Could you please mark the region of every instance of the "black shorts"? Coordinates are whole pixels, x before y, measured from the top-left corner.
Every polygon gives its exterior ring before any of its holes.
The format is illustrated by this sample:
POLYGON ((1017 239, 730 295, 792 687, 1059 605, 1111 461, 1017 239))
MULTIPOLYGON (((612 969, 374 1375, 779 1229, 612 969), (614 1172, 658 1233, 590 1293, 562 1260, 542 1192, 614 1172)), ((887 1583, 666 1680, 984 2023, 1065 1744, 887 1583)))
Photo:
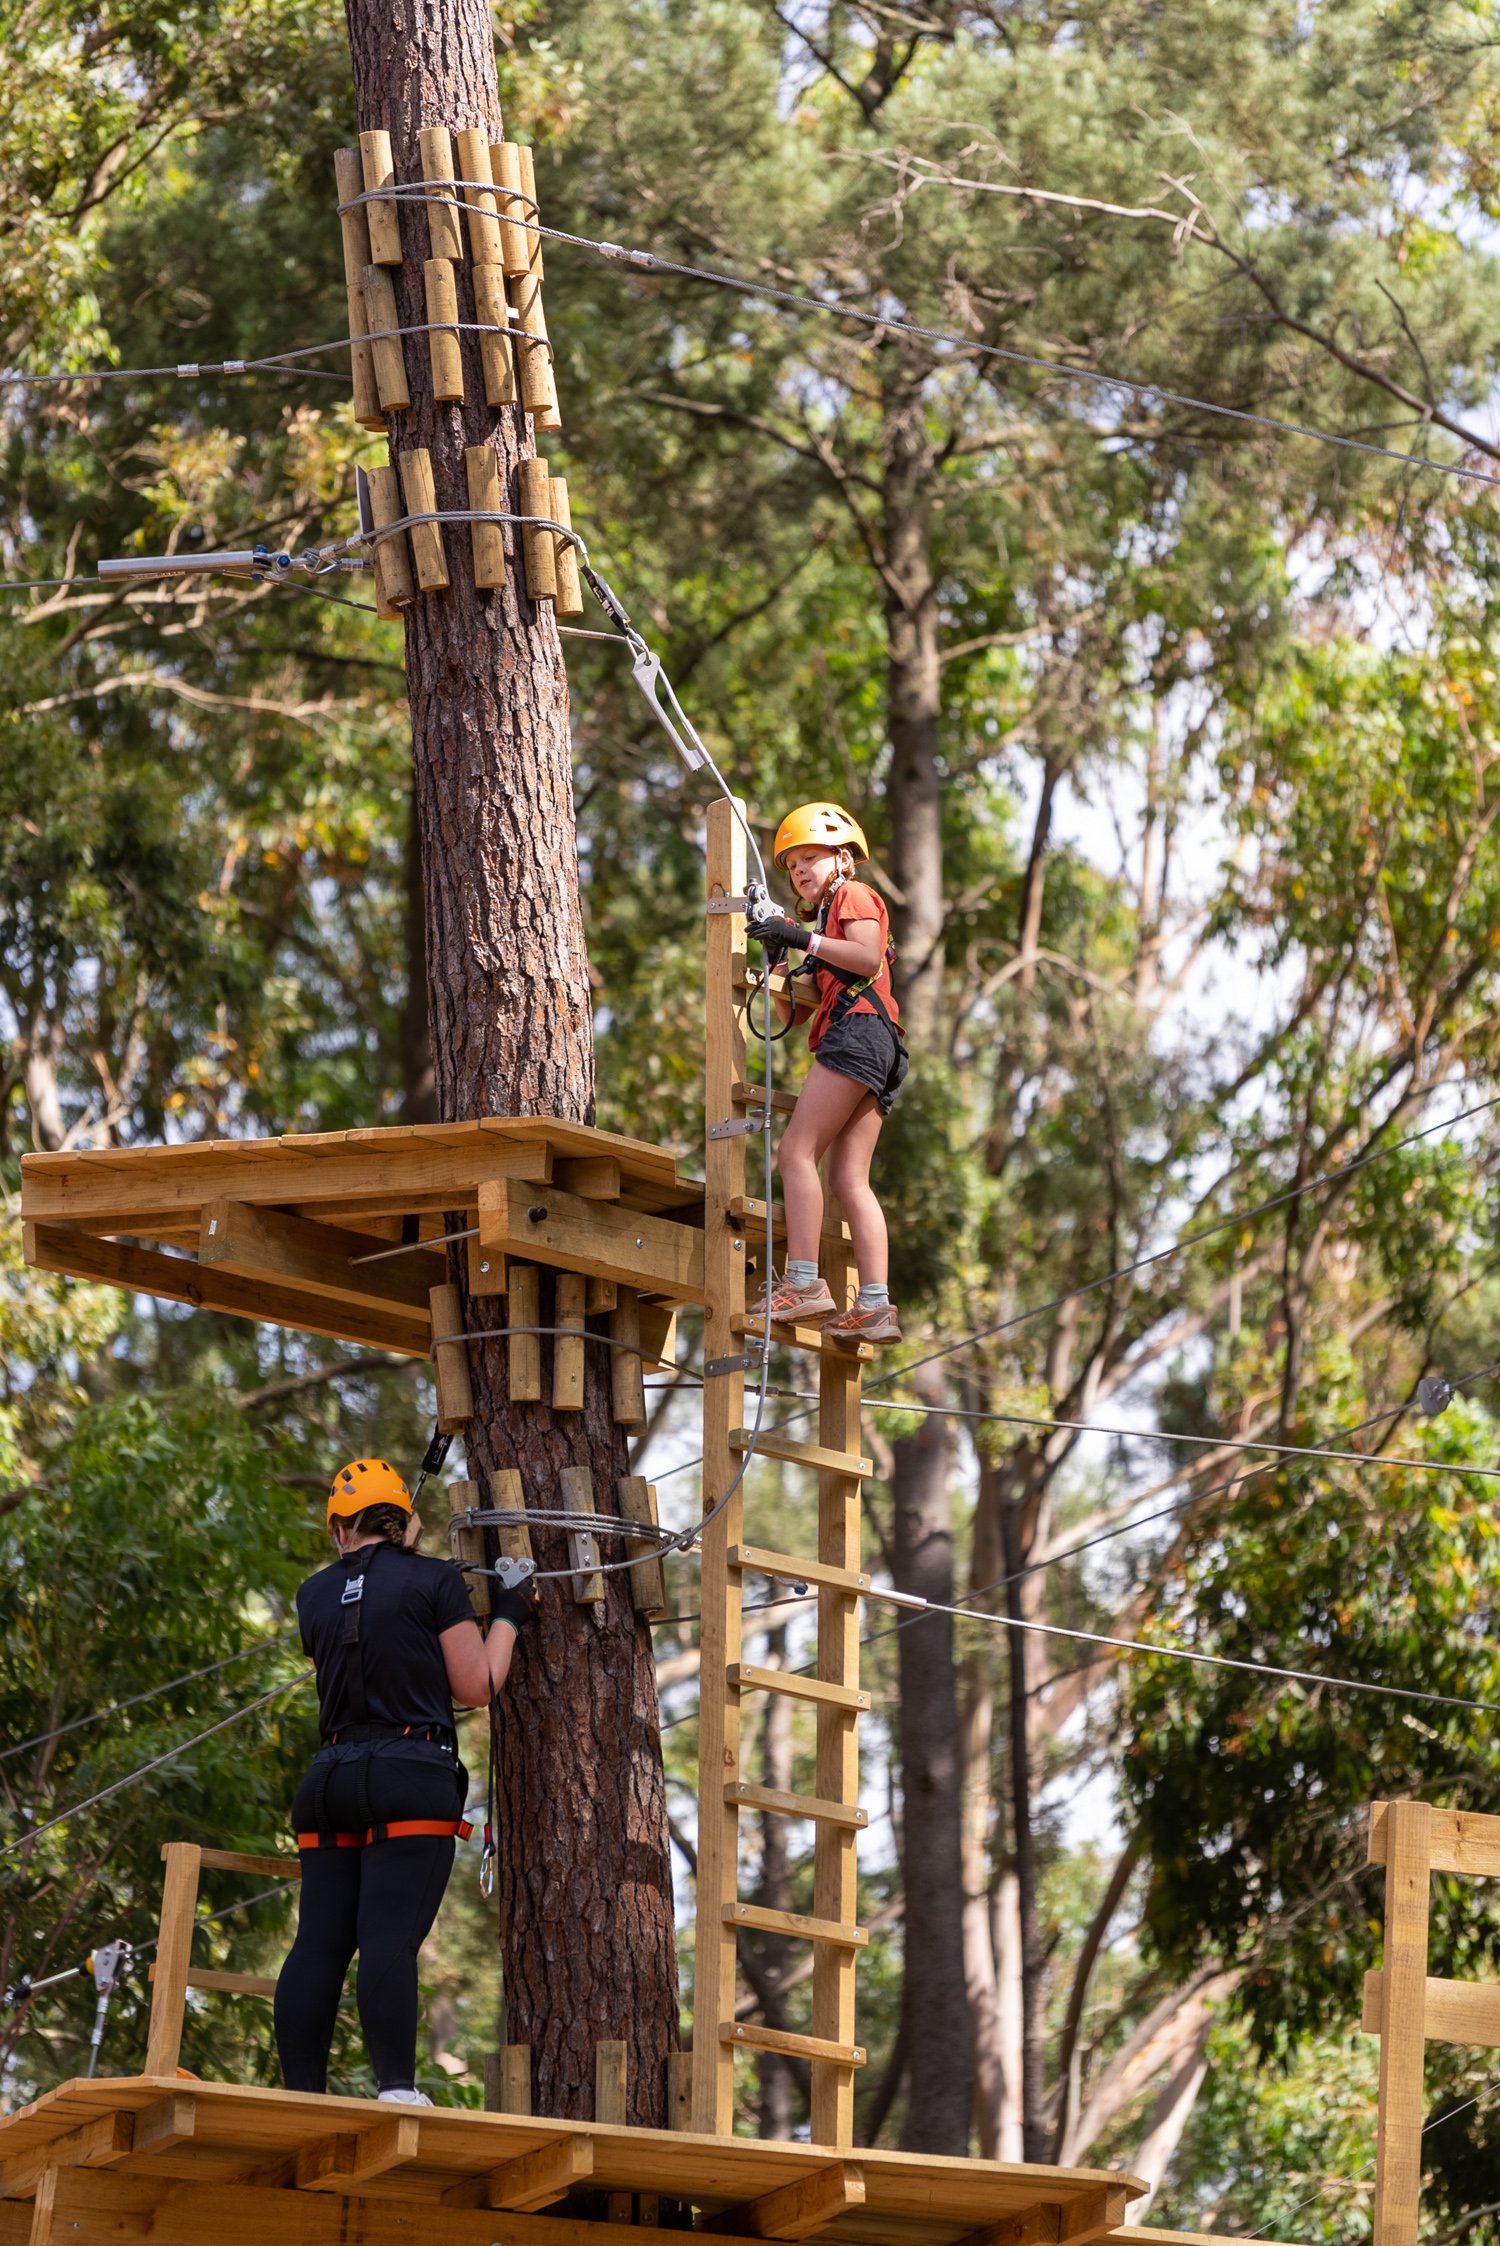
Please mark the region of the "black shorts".
POLYGON ((876 1097, 882 1116, 889 1114, 909 1068, 909 1057, 903 1040, 894 1026, 875 1013, 850 1013, 828 1025, 813 1057, 825 1068, 866 1086, 876 1097))

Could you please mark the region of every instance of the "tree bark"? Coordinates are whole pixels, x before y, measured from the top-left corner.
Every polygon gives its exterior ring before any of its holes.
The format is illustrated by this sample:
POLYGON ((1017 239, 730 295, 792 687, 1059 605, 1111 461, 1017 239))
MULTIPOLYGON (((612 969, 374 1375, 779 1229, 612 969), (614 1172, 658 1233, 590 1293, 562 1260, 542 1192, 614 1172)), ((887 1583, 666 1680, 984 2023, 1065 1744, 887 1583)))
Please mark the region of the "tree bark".
MULTIPOLYGON (((961 1746, 951 1619, 932 1613, 898 1634, 900 1687, 898 1733, 903 1792, 902 1856, 904 1892, 920 1904, 907 1912, 901 2020, 908 2065, 908 2095, 900 2141, 902 2149, 963 2156, 968 2151, 975 2078, 964 1955, 961 1810, 961 1746)), ((948 1422, 934 1412, 917 1432, 893 1444, 893 1572, 899 1586, 943 1603, 954 1600, 948 1422)), ((926 1398, 940 1395, 941 1375, 931 1367, 912 1376, 926 1398)))
MULTIPOLYGON (((566 679, 553 614, 525 598, 514 537, 505 587, 476 590, 467 527, 444 530, 450 589, 418 595, 405 623, 436 1103, 441 1119, 537 1113, 590 1122, 594 1111, 594 1051, 573 807, 566 679)), ((536 2111, 572 2119, 592 2116, 595 2044, 603 2038, 627 2042, 630 2121, 657 2126, 665 2121, 665 2056, 677 2041, 676 1957, 658 1703, 648 1630, 635 1620, 627 1575, 613 1574, 602 1606, 576 1606, 566 1581, 543 1584, 540 1622, 527 1631, 499 1710, 498 1914, 509 2040, 532 2046, 536 2111)), ((346 0, 360 129, 388 129, 399 180, 421 179, 418 132, 428 126, 501 128, 491 12, 484 0, 346 0)), ((559 1417, 547 1405, 510 1402, 504 1342, 470 1345, 475 1410, 467 1471, 484 1485, 495 1468, 518 1468, 531 1509, 556 1508, 562 1468, 587 1468, 600 1509, 612 1511, 626 1446, 612 1422, 604 1354, 591 1350, 584 1411, 559 1417)), ((466 401, 435 404, 425 337, 405 339, 411 410, 389 418, 392 450, 428 449, 440 509, 467 507, 464 445, 492 443, 514 508, 518 461, 534 449, 531 422, 519 409, 487 409, 475 337, 462 337, 466 401)), ((400 211, 406 258, 395 279, 402 325, 425 320, 426 214, 408 203, 400 211)), ((503 1302, 463 1290, 467 1332, 504 1325, 503 1302)), ((542 1570, 568 1564, 562 1535, 534 1533, 542 1570)), ((460 321, 475 319, 468 261, 456 266, 460 321)))

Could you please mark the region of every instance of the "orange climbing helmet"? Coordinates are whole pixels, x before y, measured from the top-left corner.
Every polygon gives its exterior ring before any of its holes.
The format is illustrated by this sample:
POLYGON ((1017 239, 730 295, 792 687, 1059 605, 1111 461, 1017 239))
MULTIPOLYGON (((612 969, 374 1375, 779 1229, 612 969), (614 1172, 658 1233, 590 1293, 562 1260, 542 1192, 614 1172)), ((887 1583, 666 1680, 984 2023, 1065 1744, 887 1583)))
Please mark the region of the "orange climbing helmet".
POLYGON ((830 802, 813 802, 796 807, 783 818, 777 830, 773 847, 773 861, 779 869, 790 851, 800 847, 831 849, 848 848, 857 858, 868 860, 869 852, 865 835, 859 824, 841 805, 830 802))
POLYGON ((356 1459, 342 1467, 334 1478, 328 1497, 326 1523, 330 1528, 335 1518, 353 1517, 369 1506, 392 1503, 410 1515, 413 1502, 408 1487, 400 1475, 388 1462, 378 1459, 356 1459))

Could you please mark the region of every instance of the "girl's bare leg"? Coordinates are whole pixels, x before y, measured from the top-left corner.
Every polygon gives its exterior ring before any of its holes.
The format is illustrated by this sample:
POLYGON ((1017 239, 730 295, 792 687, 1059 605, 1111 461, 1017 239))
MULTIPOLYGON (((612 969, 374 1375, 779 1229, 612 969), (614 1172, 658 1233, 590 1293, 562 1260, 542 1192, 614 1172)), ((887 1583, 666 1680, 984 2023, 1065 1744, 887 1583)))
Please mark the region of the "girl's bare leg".
POLYGON ((829 1159, 828 1184, 848 1222, 860 1284, 887 1284, 888 1275, 888 1232, 883 1210, 869 1183, 870 1166, 884 1119, 874 1095, 867 1093, 836 1140, 829 1159))
POLYGON ((779 1145, 778 1156, 786 1220, 786 1259, 818 1262, 825 1202, 817 1164, 863 1103, 876 1104, 865 1087, 814 1062, 779 1145))

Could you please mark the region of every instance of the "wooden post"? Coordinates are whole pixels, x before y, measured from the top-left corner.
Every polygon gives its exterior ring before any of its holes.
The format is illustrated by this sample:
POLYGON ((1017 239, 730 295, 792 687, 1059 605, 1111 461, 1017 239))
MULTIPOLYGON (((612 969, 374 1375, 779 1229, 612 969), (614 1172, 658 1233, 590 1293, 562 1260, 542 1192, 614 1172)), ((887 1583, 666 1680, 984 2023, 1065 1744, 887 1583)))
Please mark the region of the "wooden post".
POLYGON ((444 200, 431 199, 427 204, 430 257, 435 260, 462 262, 464 250, 454 179, 452 138, 446 126, 421 129, 418 138, 424 181, 437 187, 444 200))
MULTIPOLYGON (((483 1531, 475 1526, 450 1529, 455 1558, 469 1565, 482 1568, 485 1561, 483 1531)), ((480 1484, 470 1480, 456 1480, 448 1484, 450 1518, 481 1506, 480 1484)), ((482 1621, 491 1614, 491 1580, 486 1574, 466 1574, 464 1578, 476 1618, 482 1621)))
MULTIPOLYGON (((441 524, 431 522, 413 525, 409 533, 419 588, 425 590, 446 590, 449 580, 441 524)), ((408 515, 432 514, 438 511, 430 456, 425 448, 413 448, 400 453, 398 462, 408 515)))
POLYGON ((532 2111, 532 2052, 529 2044, 506 2044, 500 2055, 500 2110, 513 2115, 529 2116, 532 2111))
MULTIPOLYGON (((393 198, 365 204, 372 260, 378 266, 400 267, 403 257, 398 205, 393 198)), ((390 134, 383 130, 361 131, 359 138, 364 190, 368 191, 394 185, 394 169, 390 134)))
MULTIPOLYGON (((704 2134, 730 2136, 734 2117, 734 2056, 723 2034, 734 2022, 738 1955, 722 1918, 736 1891, 738 1817, 725 1791, 740 1775, 740 1695, 728 1689, 729 1671, 740 1663, 742 1628, 739 1572, 728 1567, 728 1551, 743 1542, 743 1492, 738 1489, 704 1533, 700 1572, 699 1849, 694 1981, 693 2128, 704 2134)), ((742 1369, 712 1373, 714 1360, 744 1357, 744 1344, 733 1328, 745 1309, 744 1243, 730 1216, 731 1202, 744 1193, 744 1136, 714 1137, 712 1126, 733 1116, 733 1087, 745 1079, 745 1037, 735 1006, 736 978, 745 965, 745 924, 741 915, 723 912, 706 918, 705 1065, 706 1125, 704 1232, 706 1291, 704 1353, 702 1503, 711 1512, 740 1471, 729 1435, 743 1424, 745 1381, 742 1369)), ((747 875, 746 843, 734 806, 720 801, 708 813, 707 898, 743 897, 747 875)))
MULTIPOLYGON (((664 1619, 667 1612, 664 1563, 660 1557, 650 1557, 660 1550, 655 1538, 627 1538, 627 1553, 641 1562, 629 1572, 635 1611, 652 1621, 664 1619)), ((624 1518, 655 1527, 658 1518, 655 1486, 642 1476, 626 1476, 618 1484, 619 1511, 624 1518)))
MULTIPOLYGON (((555 600, 556 594, 555 539, 551 533, 528 522, 522 526, 523 553, 527 590, 532 602, 555 600)), ((532 459, 521 463, 519 473, 520 504, 517 511, 524 516, 541 520, 550 519, 550 474, 546 460, 532 459)))
POLYGON ((559 1330, 553 1341, 553 1411, 582 1411, 585 1399, 585 1312, 586 1280, 582 1274, 560 1270, 555 1277, 554 1323, 559 1330))
POLYGON ((524 221, 532 215, 525 203, 521 176, 520 149, 516 143, 493 143, 491 147, 492 175, 496 183, 502 247, 502 261, 506 275, 521 275, 528 271, 531 259, 531 235, 524 221))
POLYGON ((639 1299, 637 1290, 621 1286, 616 1306, 610 1316, 610 1338, 623 1346, 611 1348, 611 1388, 613 1417, 617 1425, 633 1428, 644 1426, 647 1419, 643 1378, 639 1299))
MULTIPOLYGON (((576 1512, 594 1512, 595 1508, 591 1478, 586 1469, 564 1468, 559 1475, 559 1486, 565 1509, 576 1512)), ((568 1535, 570 1566, 577 1572, 597 1569, 599 1554, 597 1538, 587 1531, 569 1530, 568 1535)), ((604 1579, 599 1573, 575 1572, 571 1579, 574 1603, 600 1605, 605 1599, 604 1579)))
MULTIPOLYGON (((380 541, 372 548, 376 591, 380 613, 388 619, 398 616, 401 608, 415 599, 416 587, 411 573, 407 534, 400 532, 380 541)), ((375 527, 383 528, 399 520, 405 513, 394 468, 387 466, 371 468, 367 473, 375 527)))
POLYGON ((187 1981, 201 1865, 201 1848, 191 1843, 166 1843, 161 1851, 166 1865, 145 2066, 147 2076, 175 2076, 180 2057, 187 1981))
POLYGON ((498 264, 475 265, 473 271, 476 317, 485 329, 501 332, 480 332, 479 341, 487 404, 495 408, 516 403, 518 392, 504 273, 498 264))
MULTIPOLYGON (((555 613, 560 617, 578 616, 585 613, 577 548, 559 532, 554 534, 557 591, 555 613)), ((550 505, 553 519, 566 528, 572 528, 568 486, 565 479, 553 477, 550 482, 550 505)))
POLYGON ((459 1288, 449 1283, 430 1289, 431 1321, 437 1395, 437 1417, 440 1430, 450 1432, 466 1427, 474 1415, 467 1343, 457 1338, 465 1332, 459 1288))
MULTIPOLYGON (((534 1331, 515 1331, 510 1335, 508 1344, 510 1397, 513 1402, 536 1402, 542 1397, 540 1336, 534 1331)), ((507 1324, 520 1329, 539 1327, 539 1274, 536 1266, 513 1263, 510 1267, 507 1324)))
MULTIPOLYGON (((491 445, 481 444, 464 448, 469 506, 474 511, 504 513, 498 460, 491 445)), ((504 585, 506 573, 503 528, 499 523, 471 523, 471 543, 476 585, 483 589, 496 589, 504 585)), ((490 1249, 482 1252, 501 1268, 502 1286, 478 1291, 503 1292, 504 1255, 501 1251, 490 1249)), ((471 1251, 478 1245, 470 1242, 471 1251)))
POLYGON ((605 2040, 595 2046, 595 2122, 624 2127, 626 2120, 627 2046, 623 2041, 605 2040))
POLYGON ((1432 1813, 1429 1804, 1397 1800, 1387 1810, 1384 1952, 1380 2016, 1380 2058, 1374 2246, 1416 2246, 1421 2172, 1432 1813))
POLYGON ((394 331, 401 326, 392 278, 379 264, 373 263, 365 268, 362 278, 365 332, 373 339, 369 346, 373 359, 379 404, 385 412, 410 410, 411 400, 404 355, 404 338, 394 331))
POLYGON ((458 331, 458 304, 453 264, 444 259, 428 259, 424 271, 427 319, 430 325, 429 346, 434 398, 440 402, 460 402, 464 396, 462 356, 458 331))
MULTIPOLYGON (((372 261, 365 205, 358 205, 339 213, 351 340, 364 336, 365 330, 363 274, 372 261)), ((381 430, 386 426, 378 395, 371 345, 352 340, 354 418, 364 427, 381 430)), ((359 150, 345 148, 335 152, 336 190, 341 206, 363 193, 363 170, 359 150)))
POLYGON ((493 177, 489 137, 484 128, 461 129, 457 135, 458 164, 462 178, 470 184, 462 196, 468 207, 469 243, 473 267, 499 265, 501 261, 501 241, 495 196, 483 190, 493 177))
POLYGON ((693 2082, 694 2060, 691 2050, 669 2053, 667 2060, 667 2126, 675 2130, 690 2130, 693 2126, 693 2082))

